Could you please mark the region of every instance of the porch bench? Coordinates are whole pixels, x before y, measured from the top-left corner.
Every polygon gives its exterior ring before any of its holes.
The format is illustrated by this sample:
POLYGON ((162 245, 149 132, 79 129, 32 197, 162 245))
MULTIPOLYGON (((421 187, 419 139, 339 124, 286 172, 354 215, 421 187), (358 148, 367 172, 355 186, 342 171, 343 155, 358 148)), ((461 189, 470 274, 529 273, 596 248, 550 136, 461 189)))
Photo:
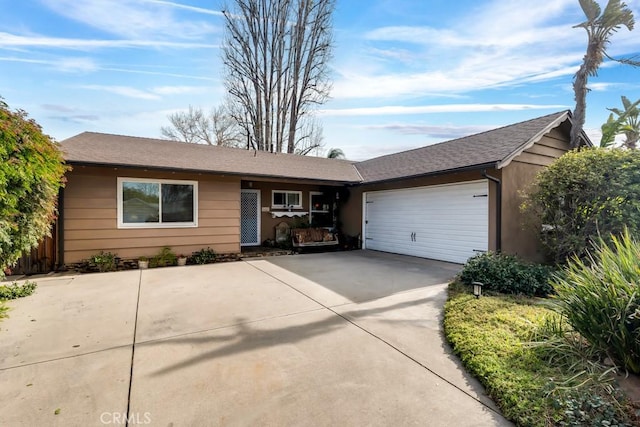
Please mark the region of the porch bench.
POLYGON ((339 244, 337 233, 332 232, 330 227, 312 227, 310 228, 296 228, 291 230, 291 234, 292 244, 294 248, 318 247, 321 246, 334 246, 339 244))

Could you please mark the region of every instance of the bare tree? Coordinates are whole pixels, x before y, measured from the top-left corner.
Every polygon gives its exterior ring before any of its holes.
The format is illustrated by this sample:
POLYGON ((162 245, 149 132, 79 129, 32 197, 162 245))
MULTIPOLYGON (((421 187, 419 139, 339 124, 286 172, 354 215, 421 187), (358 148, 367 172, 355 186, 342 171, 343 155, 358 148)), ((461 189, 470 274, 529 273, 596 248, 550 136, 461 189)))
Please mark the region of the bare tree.
POLYGON ((249 146, 262 150, 277 152, 299 153, 312 151, 318 126, 309 115, 314 108, 327 100, 331 86, 328 74, 328 63, 331 57, 332 43, 332 14, 335 7, 335 0, 235 0, 233 9, 224 11, 227 32, 223 53, 223 61, 227 71, 226 86, 230 96, 237 106, 232 113, 250 141, 249 146))
POLYGON ((609 0, 603 12, 595 0, 578 0, 587 20, 575 26, 586 30, 588 37, 588 45, 582 63, 574 77, 573 86, 576 104, 573 114, 573 125, 571 131, 571 145, 574 149, 579 146, 586 115, 586 98, 588 91, 588 77, 596 75, 599 68, 605 58, 625 64, 637 66, 640 64, 632 58, 616 59, 608 55, 606 49, 612 35, 623 26, 632 31, 634 27, 634 19, 632 11, 621 0, 609 0))
POLYGON ((238 147, 243 146, 244 141, 241 134, 241 128, 224 105, 213 108, 209 115, 205 114, 202 109, 189 106, 189 110, 185 112, 178 112, 168 115, 170 126, 161 126, 161 134, 168 139, 190 143, 194 143, 212 145, 218 145, 230 147, 238 147))

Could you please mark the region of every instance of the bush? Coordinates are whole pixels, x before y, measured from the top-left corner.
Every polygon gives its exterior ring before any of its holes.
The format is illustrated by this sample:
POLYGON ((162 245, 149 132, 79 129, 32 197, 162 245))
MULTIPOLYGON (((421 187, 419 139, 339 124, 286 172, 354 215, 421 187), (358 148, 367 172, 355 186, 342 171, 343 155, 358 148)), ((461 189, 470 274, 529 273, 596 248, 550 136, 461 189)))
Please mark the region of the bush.
POLYGON ((112 271, 116 270, 117 266, 116 257, 118 256, 114 253, 101 251, 101 252, 92 256, 88 260, 88 262, 91 267, 97 268, 99 272, 103 272, 112 271))
POLYGON ((633 150, 586 149, 578 152, 567 153, 539 173, 535 183, 526 196, 526 200, 522 207, 523 211, 528 212, 540 233, 542 244, 551 260, 558 263, 565 263, 574 254, 584 259, 592 243, 598 240, 599 235, 606 236, 620 234, 626 225, 632 232, 640 231, 640 152, 633 150))
POLYGON ((483 384, 488 394, 498 405, 505 416, 519 426, 620 426, 633 425, 633 409, 624 405, 623 396, 615 389, 611 372, 594 365, 589 372, 584 372, 581 354, 574 352, 562 352, 563 361, 546 358, 530 341, 544 326, 549 318, 561 318, 557 314, 540 304, 540 300, 506 295, 490 296, 477 299, 462 290, 462 286, 454 283, 449 288, 449 297, 444 309, 444 331, 447 339, 467 370, 483 384))
POLYGON ((35 290, 37 286, 36 282, 25 281, 21 286, 16 281, 9 285, 0 285, 0 301, 7 300, 16 299, 21 297, 25 297, 31 295, 35 290))
POLYGON ((177 264, 177 255, 169 247, 165 247, 161 249, 160 253, 153 257, 150 261, 150 267, 160 267, 173 266, 177 264))
POLYGON ((192 253, 188 260, 189 264, 203 264, 214 263, 216 256, 214 250, 208 247, 208 248, 197 251, 192 253))
POLYGON ((50 232, 50 226, 55 216, 58 191, 63 184, 66 167, 63 162, 62 155, 51 138, 43 133, 39 125, 23 111, 11 111, 0 97, 0 278, 4 277, 4 269, 15 262, 22 254, 38 244, 41 239, 50 232))
POLYGON ((465 264, 459 277, 461 282, 468 285, 476 281, 484 283, 483 289, 508 294, 522 294, 530 296, 546 296, 554 290, 549 283, 551 276, 551 269, 547 266, 525 263, 514 256, 491 252, 487 252, 473 257, 465 264))
POLYGON ((588 263, 576 257, 568 264, 562 276, 558 276, 553 282, 557 295, 557 306, 572 327, 599 351, 605 354, 631 372, 640 373, 640 243, 631 237, 627 229, 621 237, 612 236, 610 246, 601 239, 588 263))

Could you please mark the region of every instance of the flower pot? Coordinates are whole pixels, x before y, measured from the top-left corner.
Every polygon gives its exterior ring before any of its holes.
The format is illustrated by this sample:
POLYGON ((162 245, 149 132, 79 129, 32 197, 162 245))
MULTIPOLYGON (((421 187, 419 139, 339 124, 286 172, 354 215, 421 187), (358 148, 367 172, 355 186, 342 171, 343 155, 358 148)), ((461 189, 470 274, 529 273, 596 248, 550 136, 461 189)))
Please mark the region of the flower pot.
POLYGON ((149 266, 149 262, 148 260, 142 261, 144 260, 138 260, 138 265, 139 269, 147 269, 149 266))
POLYGON ((187 262, 187 258, 185 257, 181 257, 177 258, 177 265, 180 266, 185 266, 187 262))

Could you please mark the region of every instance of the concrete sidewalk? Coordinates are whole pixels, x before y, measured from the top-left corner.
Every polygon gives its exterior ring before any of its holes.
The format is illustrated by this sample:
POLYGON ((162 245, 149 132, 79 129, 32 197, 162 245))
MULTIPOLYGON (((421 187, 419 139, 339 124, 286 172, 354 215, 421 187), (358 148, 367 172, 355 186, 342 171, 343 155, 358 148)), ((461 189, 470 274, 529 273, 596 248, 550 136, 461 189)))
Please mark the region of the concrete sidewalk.
MULTIPOLYGON (((266 260, 41 279, 35 295, 8 303, 14 310, 0 324, 0 425, 124 425, 128 414, 130 424, 179 425, 508 425, 479 386, 462 371, 445 346, 440 330, 441 309, 445 296, 445 285, 400 283, 392 277, 419 267, 410 259, 392 259, 386 264, 372 256, 367 271, 393 283, 386 292, 365 290, 363 294, 347 294, 348 284, 344 283, 331 287, 280 266, 278 262, 318 263, 330 260, 323 253, 266 260)), ((342 253, 330 268, 345 268, 341 281, 356 280, 359 276, 352 265, 365 266, 370 255, 342 253)))

